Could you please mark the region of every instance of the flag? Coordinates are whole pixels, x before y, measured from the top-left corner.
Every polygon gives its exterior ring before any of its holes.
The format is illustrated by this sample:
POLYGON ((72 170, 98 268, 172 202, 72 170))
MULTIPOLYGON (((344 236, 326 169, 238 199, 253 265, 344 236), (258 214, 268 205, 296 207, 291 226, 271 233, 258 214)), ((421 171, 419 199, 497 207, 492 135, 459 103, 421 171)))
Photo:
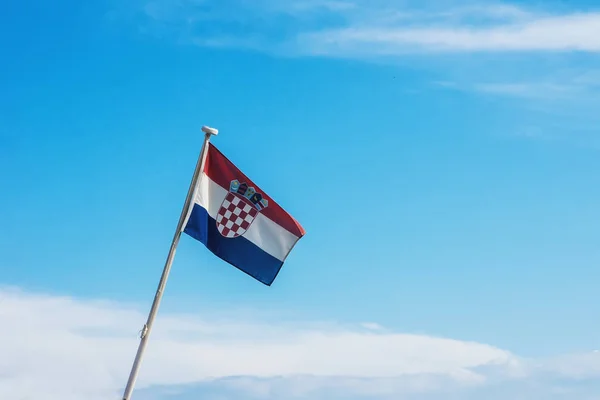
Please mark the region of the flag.
POLYGON ((184 228, 184 233, 200 241, 215 255, 266 285, 271 285, 292 249, 305 232, 298 222, 244 174, 212 144, 207 143, 206 158, 203 170, 200 175, 195 192, 190 213, 184 228))

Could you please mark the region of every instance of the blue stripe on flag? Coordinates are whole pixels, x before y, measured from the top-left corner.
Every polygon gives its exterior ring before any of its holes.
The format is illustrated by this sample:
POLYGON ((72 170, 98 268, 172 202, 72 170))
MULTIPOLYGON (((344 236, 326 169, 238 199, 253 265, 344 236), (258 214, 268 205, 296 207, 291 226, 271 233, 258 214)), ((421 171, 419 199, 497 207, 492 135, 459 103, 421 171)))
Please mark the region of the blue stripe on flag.
POLYGON ((197 204, 194 204, 192 212, 184 231, 185 233, 201 242, 213 253, 220 258, 261 282, 270 286, 276 277, 283 264, 283 262, 267 253, 251 242, 242 236, 235 238, 225 238, 218 232, 215 219, 211 218, 205 209, 197 204))

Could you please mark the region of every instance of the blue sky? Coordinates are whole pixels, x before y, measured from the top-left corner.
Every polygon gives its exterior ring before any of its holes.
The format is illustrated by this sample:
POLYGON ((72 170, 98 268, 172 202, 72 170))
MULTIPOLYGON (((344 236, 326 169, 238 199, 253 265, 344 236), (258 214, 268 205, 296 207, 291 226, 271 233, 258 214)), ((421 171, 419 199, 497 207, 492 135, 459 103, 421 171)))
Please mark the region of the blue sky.
POLYGON ((599 171, 600 12, 591 1, 492 3, 488 2, 355 0, 165 1, 7 2, 0 7, 0 178, 3 188, 0 203, 0 320, 4 330, 0 353, 12 355, 0 363, 0 396, 28 395, 38 398, 99 398, 121 392, 137 345, 135 336, 148 311, 202 140, 200 125, 212 125, 221 131, 212 142, 303 224, 307 232, 289 257, 273 287, 265 287, 221 261, 188 236, 182 240, 140 381, 139 399, 184 399, 201 394, 233 398, 387 398, 448 399, 541 397, 586 399, 600 391, 592 381, 600 376, 597 294, 599 171), (52 382, 84 382, 69 393, 58 392, 34 364, 54 367, 52 382), (50 327, 54 336, 41 344, 38 330, 50 327), (165 361, 173 366, 167 377, 160 371, 165 361))

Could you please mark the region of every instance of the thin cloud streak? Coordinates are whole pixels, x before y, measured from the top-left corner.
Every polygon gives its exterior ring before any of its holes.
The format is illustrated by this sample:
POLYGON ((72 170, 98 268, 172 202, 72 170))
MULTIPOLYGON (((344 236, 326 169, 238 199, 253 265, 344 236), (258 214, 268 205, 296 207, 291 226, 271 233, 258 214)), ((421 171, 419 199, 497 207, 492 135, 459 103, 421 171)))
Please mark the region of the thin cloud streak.
POLYGON ((341 55, 357 52, 381 55, 398 55, 416 52, 507 52, 540 51, 571 51, 600 52, 600 14, 583 14, 537 19, 524 23, 512 24, 496 27, 470 28, 459 26, 441 27, 433 26, 429 27, 395 28, 373 28, 367 27, 351 28, 304 34, 300 39, 308 52, 311 47, 317 48, 319 54, 331 53, 341 55))
POLYGON ((310 54, 342 56, 385 55, 403 55, 408 53, 431 52, 552 52, 560 51, 600 52, 600 12, 574 13, 553 13, 549 11, 529 10, 509 3, 458 5, 443 8, 433 6, 429 3, 374 1, 317 1, 285 2, 260 1, 249 4, 241 0, 230 1, 209 7, 204 2, 186 1, 178 2, 176 6, 168 2, 154 0, 145 5, 145 16, 156 23, 164 22, 183 30, 197 43, 227 46, 243 46, 245 36, 262 37, 264 49, 284 47, 289 51, 310 54), (240 23, 244 29, 237 32, 234 25, 228 27, 229 40, 222 40, 217 33, 205 30, 194 33, 193 24, 208 20, 240 23))
POLYGON ((424 70, 443 72, 439 80, 454 82, 457 89, 533 101, 596 100, 598 58, 600 54, 600 12, 575 12, 527 8, 512 3, 470 3, 418 1, 365 0, 333 1, 327 0, 283 1, 261 0, 250 3, 240 0, 233 0, 209 6, 204 2, 184 0, 176 4, 162 0, 152 0, 146 6, 145 21, 162 34, 169 32, 177 41, 203 47, 243 49, 287 57, 315 57, 356 59, 368 61, 409 63, 422 66, 424 70), (586 71, 569 72, 568 68, 577 57, 586 57, 590 78, 583 80, 586 71), (582 76, 582 80, 575 82, 576 74, 582 76), (468 82, 461 82, 461 74, 468 82))

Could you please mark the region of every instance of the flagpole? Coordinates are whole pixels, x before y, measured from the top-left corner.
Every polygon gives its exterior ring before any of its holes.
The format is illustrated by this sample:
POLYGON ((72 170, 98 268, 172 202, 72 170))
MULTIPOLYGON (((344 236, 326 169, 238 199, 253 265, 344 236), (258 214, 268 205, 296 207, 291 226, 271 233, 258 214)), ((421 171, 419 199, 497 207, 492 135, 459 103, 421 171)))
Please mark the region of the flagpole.
POLYGON ((188 216, 197 184, 205 163, 208 145, 212 135, 218 135, 218 130, 203 125, 202 130, 205 134, 203 145, 199 156, 177 227, 165 264, 148 318, 141 332, 139 346, 136 355, 123 396, 123 400, 130 400, 138 374, 144 352, 146 348, 150 332, 156 316, 163 294, 171 268, 181 234, 184 228, 184 224, 188 216))

